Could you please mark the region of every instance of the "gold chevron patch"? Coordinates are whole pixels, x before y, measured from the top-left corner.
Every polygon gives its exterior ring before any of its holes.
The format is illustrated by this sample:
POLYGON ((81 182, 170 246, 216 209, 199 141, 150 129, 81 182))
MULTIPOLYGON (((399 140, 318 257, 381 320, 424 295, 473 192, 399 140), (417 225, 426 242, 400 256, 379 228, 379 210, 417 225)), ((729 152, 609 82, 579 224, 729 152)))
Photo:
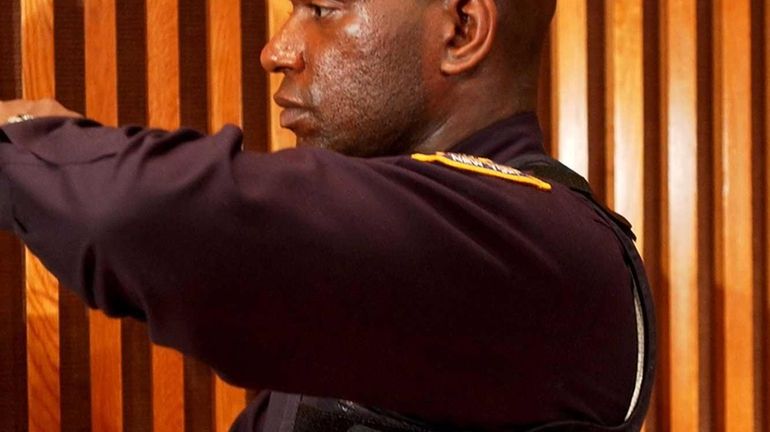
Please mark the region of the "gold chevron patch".
POLYGON ((510 167, 498 164, 489 159, 464 154, 443 152, 439 152, 433 155, 421 154, 413 154, 411 157, 416 160, 423 162, 439 163, 457 169, 499 178, 536 187, 541 190, 549 191, 553 188, 549 183, 510 167))

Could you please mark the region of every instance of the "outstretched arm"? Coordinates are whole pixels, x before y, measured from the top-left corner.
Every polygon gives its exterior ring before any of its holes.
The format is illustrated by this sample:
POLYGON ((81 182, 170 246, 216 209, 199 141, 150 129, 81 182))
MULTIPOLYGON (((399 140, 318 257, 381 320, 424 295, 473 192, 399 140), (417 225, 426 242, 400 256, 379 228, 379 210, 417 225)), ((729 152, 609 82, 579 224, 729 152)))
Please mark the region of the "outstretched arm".
MULTIPOLYGON (((91 305, 112 314, 147 320, 153 341, 199 357, 236 384, 347 398, 399 410, 432 416, 425 395, 437 391, 460 402, 462 375, 481 372, 466 369, 462 360, 486 337, 464 326, 466 309, 482 292, 475 286, 491 286, 507 269, 434 210, 424 199, 437 192, 435 181, 404 168, 401 163, 443 171, 402 157, 395 160, 361 160, 321 150, 295 150, 267 156, 241 152, 241 131, 231 126, 210 137, 186 129, 173 132, 135 128, 107 128, 85 119, 43 118, 2 127, 7 142, 0 144, 3 201, 2 228, 14 230, 64 284, 73 288, 91 305)), ((447 188, 435 196, 438 204, 459 210, 465 205, 447 188)), ((468 226, 478 217, 469 215, 468 226)))

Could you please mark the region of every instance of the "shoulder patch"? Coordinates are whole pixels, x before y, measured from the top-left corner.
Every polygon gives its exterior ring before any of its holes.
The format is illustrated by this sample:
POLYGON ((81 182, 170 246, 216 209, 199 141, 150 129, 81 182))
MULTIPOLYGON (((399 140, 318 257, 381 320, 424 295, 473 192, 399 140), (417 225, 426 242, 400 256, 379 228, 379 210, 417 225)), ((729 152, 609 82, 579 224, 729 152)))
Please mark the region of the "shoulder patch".
POLYGON ((510 167, 498 164, 489 159, 464 154, 443 152, 438 152, 432 155, 422 154, 412 154, 412 159, 423 162, 428 162, 439 163, 457 169, 499 178, 536 187, 541 190, 549 191, 552 187, 549 183, 510 167))

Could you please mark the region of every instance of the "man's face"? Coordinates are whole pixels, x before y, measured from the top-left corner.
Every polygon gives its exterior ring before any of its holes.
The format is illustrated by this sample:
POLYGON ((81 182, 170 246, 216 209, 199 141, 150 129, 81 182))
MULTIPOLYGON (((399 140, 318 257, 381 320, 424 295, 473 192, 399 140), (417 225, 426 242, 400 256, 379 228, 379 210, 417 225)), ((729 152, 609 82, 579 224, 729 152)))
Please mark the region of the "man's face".
POLYGON ((427 0, 292 0, 294 8, 288 21, 263 50, 261 58, 265 70, 284 74, 284 79, 275 96, 276 102, 285 108, 280 117, 281 125, 292 130, 297 136, 299 146, 317 146, 356 156, 371 156, 401 153, 408 150, 419 139, 425 116, 425 102, 423 32, 427 0))

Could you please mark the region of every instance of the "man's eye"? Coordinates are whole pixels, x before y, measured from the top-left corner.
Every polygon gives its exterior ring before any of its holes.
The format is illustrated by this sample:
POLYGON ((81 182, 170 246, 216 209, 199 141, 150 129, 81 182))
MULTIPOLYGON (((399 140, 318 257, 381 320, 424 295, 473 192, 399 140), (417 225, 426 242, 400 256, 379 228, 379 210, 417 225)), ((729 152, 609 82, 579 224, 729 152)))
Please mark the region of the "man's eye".
POLYGON ((310 4, 310 7, 312 11, 315 18, 324 18, 331 14, 333 11, 333 9, 321 6, 314 4, 310 4))

